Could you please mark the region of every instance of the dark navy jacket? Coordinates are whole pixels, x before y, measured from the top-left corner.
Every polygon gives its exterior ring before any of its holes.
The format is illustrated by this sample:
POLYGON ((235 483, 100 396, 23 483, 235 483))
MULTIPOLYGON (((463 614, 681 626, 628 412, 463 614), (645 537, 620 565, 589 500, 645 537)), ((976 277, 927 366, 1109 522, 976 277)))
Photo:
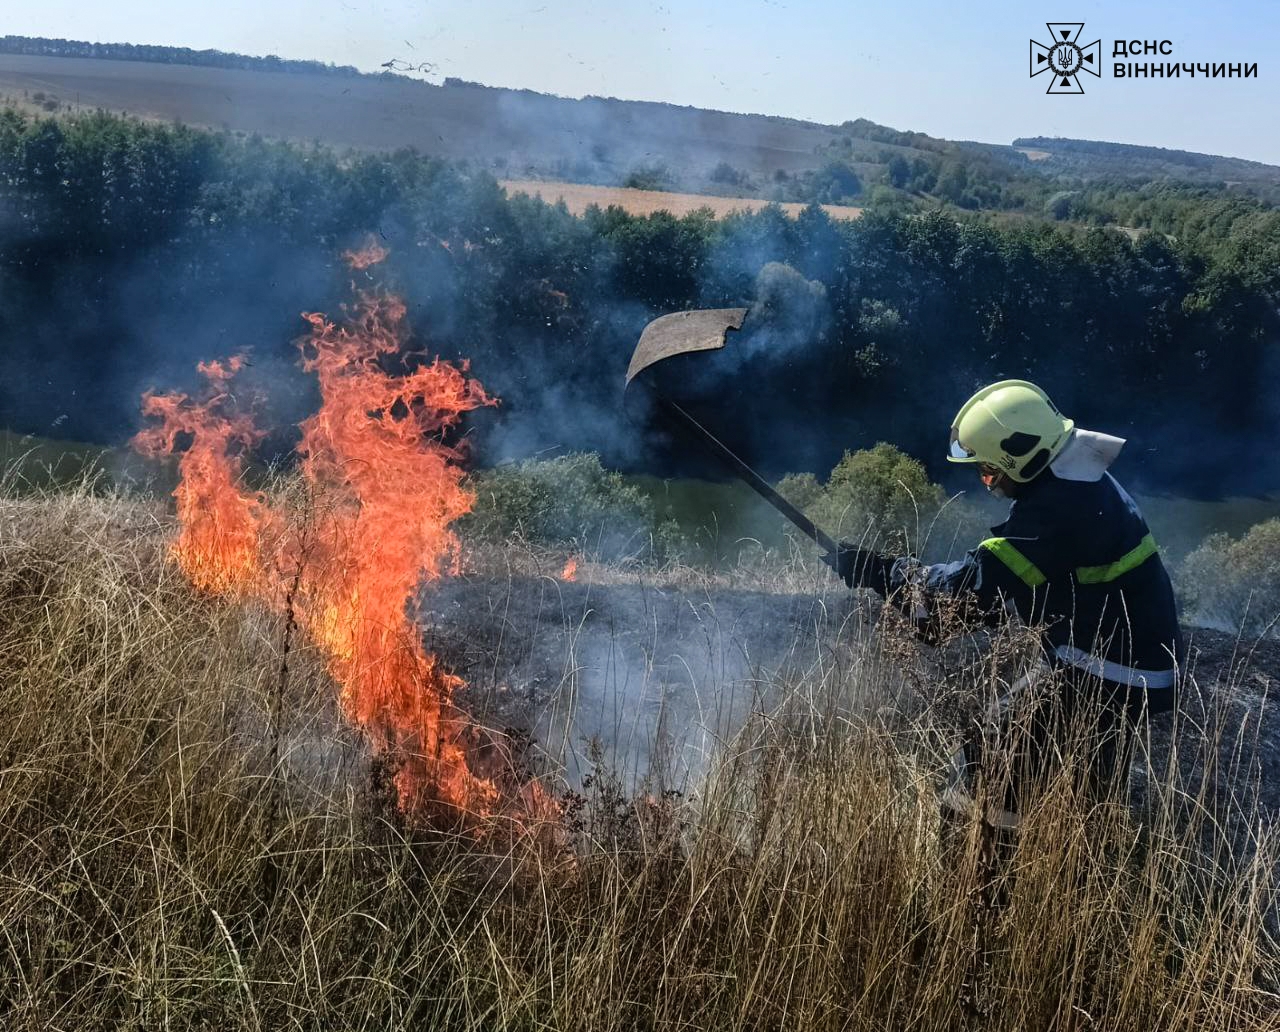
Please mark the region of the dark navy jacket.
MULTIPOLYGON (((1044 624, 1043 646, 1050 664, 1084 670, 1112 683, 1145 692, 1151 713, 1172 708, 1176 677, 1183 653, 1172 587, 1146 523, 1134 501, 1108 473, 1096 482, 1065 481, 1048 470, 1029 483, 1011 506, 1008 519, 962 560, 925 567, 910 577, 927 589, 957 595, 972 591, 984 613, 993 614, 1011 606, 1026 624, 1044 624)), ((892 568, 891 587, 901 586, 910 567, 901 560, 892 568)))

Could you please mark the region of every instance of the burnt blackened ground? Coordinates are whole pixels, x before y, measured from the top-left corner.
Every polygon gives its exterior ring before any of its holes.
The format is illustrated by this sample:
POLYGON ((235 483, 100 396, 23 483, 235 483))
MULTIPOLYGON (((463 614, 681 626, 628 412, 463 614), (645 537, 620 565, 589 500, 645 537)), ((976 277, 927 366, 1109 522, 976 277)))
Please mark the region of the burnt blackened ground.
POLYGON ((1280 642, 1273 640, 1246 640, 1214 630, 1186 628, 1189 641, 1188 674, 1176 715, 1157 718, 1153 727, 1149 766, 1139 758, 1135 763, 1135 792, 1140 800, 1148 792, 1148 779, 1157 784, 1171 782, 1203 807, 1226 835, 1236 841, 1252 835, 1251 820, 1280 818, 1280 720, 1275 711, 1280 692, 1280 642), (1169 778, 1169 763, 1177 764, 1176 776, 1169 778))
POLYGON ((778 695, 778 686, 846 656, 851 626, 866 615, 847 592, 802 595, 733 590, 682 589, 639 583, 590 584, 543 577, 515 577, 499 581, 459 578, 434 586, 424 605, 429 643, 469 684, 461 700, 482 723, 532 727, 554 765, 561 764, 569 783, 577 783, 599 761, 616 767, 627 784, 637 786, 651 773, 667 787, 681 787, 690 771, 700 768, 714 745, 739 727, 753 707, 768 708, 778 695))
MULTIPOLYGON (((462 577, 434 584, 423 605, 429 645, 468 683, 459 700, 484 724, 532 730, 548 760, 574 786, 600 762, 615 767, 634 788, 650 774, 657 786, 683 788, 718 744, 739 728, 753 708, 768 711, 805 682, 858 682, 846 672, 866 659, 876 608, 849 592, 777 593, 726 588, 680 588, 657 584, 565 582, 552 577, 513 576, 504 578, 462 577)), ((1190 673, 1177 720, 1166 714, 1154 719, 1150 766, 1163 780, 1170 755, 1178 761, 1180 785, 1224 812, 1247 798, 1268 814, 1280 814, 1280 725, 1269 702, 1280 687, 1280 641, 1244 641, 1216 631, 1189 628, 1190 673)), ((930 669, 940 681, 964 678, 963 670, 979 660, 983 642, 967 639, 963 645, 939 652, 922 646, 903 659, 901 690, 888 701, 912 710, 931 705, 930 669)), ((878 644, 872 669, 881 697, 866 704, 885 705, 886 669, 899 661, 878 644)), ((1136 796, 1144 797, 1150 777, 1145 750, 1139 750, 1134 770, 1136 796)))

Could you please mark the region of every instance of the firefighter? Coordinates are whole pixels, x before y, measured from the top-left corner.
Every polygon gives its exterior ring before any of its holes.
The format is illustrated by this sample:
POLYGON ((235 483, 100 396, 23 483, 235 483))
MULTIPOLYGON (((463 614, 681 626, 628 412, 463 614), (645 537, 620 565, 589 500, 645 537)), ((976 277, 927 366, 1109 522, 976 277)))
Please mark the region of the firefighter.
MULTIPOLYGON (((1051 768, 1066 728, 1081 715, 1095 732, 1085 773, 1085 787, 1098 799, 1127 775, 1133 737, 1143 729, 1148 716, 1173 709, 1183 649, 1171 582, 1138 505, 1107 471, 1125 443, 1122 439, 1077 428, 1036 384, 1009 379, 982 388, 962 406, 951 427, 949 461, 975 466, 988 492, 1011 501, 1007 519, 961 560, 926 566, 909 557, 887 557, 845 542, 823 558, 850 587, 868 587, 893 600, 948 594, 991 624, 1013 611, 1026 624, 1040 626, 1045 676, 1023 677, 986 715, 1006 753, 1020 758, 1006 789, 999 823, 1015 827, 1032 782, 1051 768), (1038 715, 1013 727, 1016 696, 1040 680, 1053 687, 1038 715)), ((955 756, 953 782, 944 798, 959 806, 971 797, 967 786, 981 761, 980 737, 955 756)))

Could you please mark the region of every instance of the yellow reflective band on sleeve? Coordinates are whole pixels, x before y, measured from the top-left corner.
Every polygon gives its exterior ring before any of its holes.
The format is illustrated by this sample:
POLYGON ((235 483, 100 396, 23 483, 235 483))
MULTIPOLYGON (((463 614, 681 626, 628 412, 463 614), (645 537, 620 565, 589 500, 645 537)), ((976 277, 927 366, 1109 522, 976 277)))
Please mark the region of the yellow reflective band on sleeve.
POLYGON ((1003 563, 1028 586, 1034 588, 1045 584, 1047 579, 1041 570, 1023 554, 1007 538, 991 538, 981 542, 978 548, 985 548, 1003 563))
POLYGON ((1098 584, 1111 582, 1140 565, 1159 551, 1152 535, 1148 533, 1137 546, 1113 563, 1094 567, 1081 567, 1076 570, 1077 581, 1082 584, 1098 584))

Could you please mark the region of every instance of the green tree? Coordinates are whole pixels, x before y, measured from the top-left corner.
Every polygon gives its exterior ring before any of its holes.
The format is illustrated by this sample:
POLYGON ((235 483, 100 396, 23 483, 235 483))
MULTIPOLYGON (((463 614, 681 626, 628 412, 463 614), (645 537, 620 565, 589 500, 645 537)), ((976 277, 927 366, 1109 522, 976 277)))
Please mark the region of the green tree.
POLYGON ((815 199, 823 203, 844 203, 856 200, 862 191, 862 183, 853 168, 842 162, 828 162, 814 177, 814 185, 815 199))
POLYGON ((870 449, 846 452, 824 483, 810 474, 789 475, 778 484, 780 492, 833 534, 891 554, 903 554, 926 539, 946 497, 941 487, 931 482, 923 465, 893 445, 881 442, 870 449))
POLYGON ((969 176, 967 168, 958 162, 949 162, 943 166, 937 180, 936 191, 938 195, 958 205, 963 205, 967 198, 966 192, 969 185, 969 176))
POLYGON ((715 184, 734 186, 743 186, 747 181, 747 177, 744 172, 725 161, 720 161, 712 170, 709 175, 710 181, 715 184))
POLYGON ((895 154, 888 163, 886 170, 886 181, 892 186, 899 189, 906 189, 911 179, 911 167, 906 158, 899 154, 895 154))

